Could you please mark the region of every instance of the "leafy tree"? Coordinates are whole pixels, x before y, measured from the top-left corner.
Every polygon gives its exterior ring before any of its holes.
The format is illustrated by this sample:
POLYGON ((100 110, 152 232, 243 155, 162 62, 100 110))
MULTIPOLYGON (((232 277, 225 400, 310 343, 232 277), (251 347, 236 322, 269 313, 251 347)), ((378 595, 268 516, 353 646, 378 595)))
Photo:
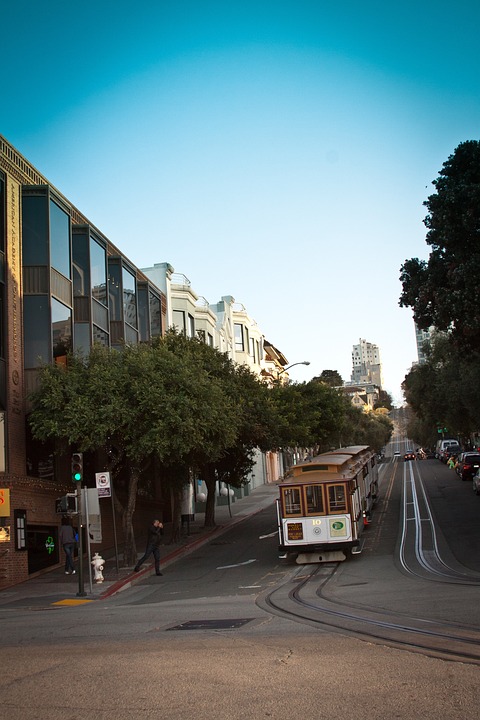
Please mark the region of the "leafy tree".
POLYGON ((279 423, 278 427, 279 447, 286 447, 314 448, 316 452, 320 452, 332 446, 338 446, 345 428, 345 416, 352 404, 345 397, 342 392, 316 380, 312 380, 307 383, 293 384, 273 388, 272 393, 278 409, 279 423))
POLYGON ((393 401, 391 396, 388 392, 384 390, 380 390, 378 399, 374 405, 374 411, 379 409, 384 408, 390 411, 393 409, 393 401))
POLYGON ((335 370, 323 370, 321 374, 318 378, 313 378, 314 381, 322 382, 331 387, 339 387, 343 386, 343 380, 340 374, 335 370))
POLYGON ((416 440, 428 444, 428 427, 432 436, 439 426, 448 428, 449 433, 465 439, 480 426, 480 354, 476 352, 464 353, 449 341, 448 337, 437 336, 427 355, 425 363, 415 366, 407 375, 402 385, 407 402, 415 414, 416 423, 410 426, 410 433, 416 428, 417 436, 411 435, 416 440))
POLYGON ((401 269, 400 277, 403 289, 400 299, 400 306, 413 308, 415 322, 424 330, 432 326, 441 331, 448 331, 454 343, 463 349, 480 349, 480 285, 478 281, 480 271, 480 141, 468 141, 460 144, 444 164, 438 178, 433 183, 437 191, 430 196, 424 204, 428 210, 424 223, 427 228, 426 242, 432 247, 428 262, 416 258, 405 261, 401 269))
MULTIPOLYGON (((238 428, 237 409, 231 397, 225 392, 219 379, 206 372, 200 363, 192 361, 194 341, 185 354, 172 352, 172 343, 180 344, 181 340, 168 338, 153 345, 143 344, 127 347, 121 353, 96 346, 87 358, 69 357, 67 370, 50 364, 41 371, 41 388, 31 397, 33 408, 30 418, 33 435, 41 441, 51 437, 59 438, 83 451, 116 446, 127 458, 130 471, 127 501, 122 515, 125 545, 124 561, 128 566, 137 559, 132 523, 140 475, 146 461, 154 454, 166 465, 183 463, 188 465, 194 456, 220 457, 223 449, 234 443, 238 428)), ((184 475, 180 474, 180 484, 184 483, 184 475)))

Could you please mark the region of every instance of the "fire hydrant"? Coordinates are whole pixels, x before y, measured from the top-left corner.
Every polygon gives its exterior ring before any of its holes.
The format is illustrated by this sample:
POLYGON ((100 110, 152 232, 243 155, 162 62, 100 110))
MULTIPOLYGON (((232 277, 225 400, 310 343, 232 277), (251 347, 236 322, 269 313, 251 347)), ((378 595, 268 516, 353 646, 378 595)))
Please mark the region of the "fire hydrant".
POLYGON ((94 578, 96 582, 100 583, 104 581, 104 578, 102 572, 104 568, 104 564, 105 562, 103 558, 96 552, 93 557, 91 564, 93 566, 95 575, 94 578))

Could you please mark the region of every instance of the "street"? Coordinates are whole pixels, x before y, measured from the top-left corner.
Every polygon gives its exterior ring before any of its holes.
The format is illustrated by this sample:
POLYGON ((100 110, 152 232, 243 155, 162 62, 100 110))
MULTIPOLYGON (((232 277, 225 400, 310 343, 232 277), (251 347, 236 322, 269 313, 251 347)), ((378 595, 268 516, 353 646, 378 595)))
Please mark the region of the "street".
MULTIPOLYGON (((274 506, 258 513, 164 570, 163 577, 152 576, 110 598, 77 606, 1 607, 2 645, 1 707, 6 717, 25 720, 107 718, 200 718, 325 718, 355 712, 355 718, 476 718, 478 714, 478 667, 474 664, 451 662, 374 642, 365 642, 338 631, 325 629, 267 612, 260 599, 280 585, 292 583, 303 571, 302 567, 278 559, 274 506)), ((382 467, 377 527, 369 527, 364 553, 340 565, 337 583, 327 590, 336 602, 375 605, 406 616, 428 617, 428 613, 480 627, 477 605, 478 587, 468 587, 407 576, 394 557, 399 528, 400 491, 405 463, 391 461, 382 467), (393 469, 395 479, 387 481, 393 469)), ((469 557, 476 547, 480 500, 440 462, 431 460, 418 463, 446 544, 459 562, 474 574, 479 570, 478 556, 469 557), (457 526, 457 516, 463 517, 461 539, 449 535, 457 526)))

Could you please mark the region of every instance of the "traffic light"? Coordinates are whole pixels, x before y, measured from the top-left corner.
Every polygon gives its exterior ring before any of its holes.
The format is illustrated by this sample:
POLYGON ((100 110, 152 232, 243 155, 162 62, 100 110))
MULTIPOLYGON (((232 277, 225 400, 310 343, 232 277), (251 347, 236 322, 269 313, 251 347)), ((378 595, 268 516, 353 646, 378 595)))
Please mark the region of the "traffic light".
POLYGON ((69 493, 66 495, 56 499, 56 513, 61 514, 66 514, 77 513, 76 493, 69 493))
POLYGON ((83 479, 83 453, 73 453, 72 456, 71 466, 72 474, 72 480, 75 482, 81 482, 83 479))

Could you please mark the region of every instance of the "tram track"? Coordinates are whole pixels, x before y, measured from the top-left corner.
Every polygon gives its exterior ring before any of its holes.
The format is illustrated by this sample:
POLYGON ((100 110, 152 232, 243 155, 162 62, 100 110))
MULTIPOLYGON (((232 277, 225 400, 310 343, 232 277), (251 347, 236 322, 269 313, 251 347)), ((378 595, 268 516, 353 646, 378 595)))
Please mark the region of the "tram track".
POLYGON ((324 592, 337 571, 338 564, 327 566, 316 566, 305 574, 305 568, 301 569, 302 575, 291 578, 280 586, 267 593, 257 600, 260 607, 269 612, 294 621, 304 623, 322 630, 333 631, 349 635, 361 640, 378 643, 449 660, 480 665, 480 628, 473 628, 465 625, 412 617, 371 607, 361 607, 328 599, 324 592))
MULTIPOLYGON (((353 585, 358 586, 358 593, 353 600, 351 588, 341 582, 344 563, 331 563, 321 565, 297 567, 284 583, 258 598, 257 603, 267 612, 329 632, 338 632, 364 641, 377 643, 451 661, 480 665, 480 627, 440 618, 431 619, 431 604, 423 605, 426 617, 421 617, 421 605, 417 604, 415 612, 405 612, 405 604, 397 611, 394 604, 388 609, 373 606, 371 592, 362 596, 361 586, 369 584, 371 578, 366 574, 364 584, 361 576, 353 585)), ((480 574, 466 568, 455 560, 435 521, 418 463, 393 461, 385 469, 380 483, 382 500, 375 512, 375 517, 366 545, 371 558, 381 546, 382 525, 388 525, 389 505, 394 504, 393 495, 400 492, 397 480, 401 480, 400 532, 395 553, 397 570, 402 571, 396 580, 401 588, 405 582, 401 578, 406 576, 425 591, 424 581, 446 586, 463 586, 470 595, 480 586, 480 574)))
POLYGON ((480 573, 476 573, 461 566, 450 554, 444 541, 440 550, 439 528, 437 528, 422 476, 421 468, 419 463, 404 463, 402 483, 402 505, 401 534, 399 552, 399 561, 402 568, 407 574, 427 580, 448 583, 472 586, 480 586, 480 573))

